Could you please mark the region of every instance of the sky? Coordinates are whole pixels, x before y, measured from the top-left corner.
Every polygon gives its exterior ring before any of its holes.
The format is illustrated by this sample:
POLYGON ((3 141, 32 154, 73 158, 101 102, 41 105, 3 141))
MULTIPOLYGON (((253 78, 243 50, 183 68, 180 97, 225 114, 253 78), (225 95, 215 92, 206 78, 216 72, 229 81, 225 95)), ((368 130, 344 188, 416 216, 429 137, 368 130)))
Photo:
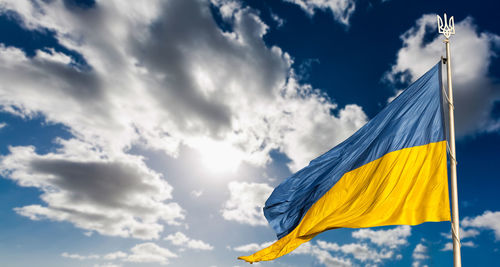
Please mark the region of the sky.
MULTIPOLYGON (((385 107, 397 94, 445 56, 443 37, 437 33, 436 13, 455 17, 456 35, 451 37, 452 67, 457 137, 458 185, 463 265, 488 266, 500 260, 500 211, 498 170, 500 145, 500 28, 496 13, 500 5, 494 1, 310 0, 179 0, 157 1, 0 0, 0 266, 248 266, 236 257, 250 254, 277 240, 261 209, 275 186, 315 158, 347 138, 385 107)), ((361 229, 337 229, 323 233, 286 256, 260 266, 453 266, 449 222, 427 223, 415 226, 392 226, 361 229)))

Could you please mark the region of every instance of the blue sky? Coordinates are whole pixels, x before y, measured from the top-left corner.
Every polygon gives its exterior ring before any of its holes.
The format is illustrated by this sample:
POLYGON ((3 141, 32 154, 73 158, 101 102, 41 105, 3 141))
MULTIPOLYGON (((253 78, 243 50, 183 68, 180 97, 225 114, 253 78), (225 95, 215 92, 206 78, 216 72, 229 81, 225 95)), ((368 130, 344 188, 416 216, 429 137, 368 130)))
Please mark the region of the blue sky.
MULTIPOLYGON (((462 234, 463 265, 487 266, 499 260, 500 218, 498 166, 500 146, 500 63, 497 56, 500 51, 500 27, 496 20, 496 1, 399 1, 313 0, 237 1, 226 0, 130 1, 81 1, 71 0, 33 1, 1 0, 0 9, 0 266, 246 266, 235 258, 252 253, 276 237, 262 215, 262 206, 274 187, 317 156, 344 140, 387 105, 390 99, 434 65, 444 53, 443 37, 437 34, 435 15, 445 12, 455 17, 456 34, 451 40, 456 113, 459 203, 462 234)), ((414 226, 395 226, 364 229, 339 229, 325 232, 292 253, 263 266, 452 266, 448 221, 414 226)))

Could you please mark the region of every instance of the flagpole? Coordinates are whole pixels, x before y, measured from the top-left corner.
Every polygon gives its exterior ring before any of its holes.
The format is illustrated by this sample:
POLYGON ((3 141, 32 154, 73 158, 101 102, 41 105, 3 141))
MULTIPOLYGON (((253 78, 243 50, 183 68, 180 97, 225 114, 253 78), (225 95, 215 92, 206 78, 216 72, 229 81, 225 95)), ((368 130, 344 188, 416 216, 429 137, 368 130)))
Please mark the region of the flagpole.
POLYGON ((453 97, 451 71, 451 61, 450 42, 449 37, 455 33, 453 15, 448 22, 446 13, 444 15, 444 24, 440 16, 437 16, 438 24, 438 32, 443 34, 445 38, 444 42, 446 47, 446 55, 447 77, 448 92, 447 94, 449 121, 449 147, 451 160, 450 161, 451 186, 452 204, 452 225, 451 227, 453 244, 454 267, 461 267, 461 260, 459 224, 458 199, 457 184, 457 172, 456 167, 457 163, 456 158, 455 137, 454 120, 454 112, 453 97))

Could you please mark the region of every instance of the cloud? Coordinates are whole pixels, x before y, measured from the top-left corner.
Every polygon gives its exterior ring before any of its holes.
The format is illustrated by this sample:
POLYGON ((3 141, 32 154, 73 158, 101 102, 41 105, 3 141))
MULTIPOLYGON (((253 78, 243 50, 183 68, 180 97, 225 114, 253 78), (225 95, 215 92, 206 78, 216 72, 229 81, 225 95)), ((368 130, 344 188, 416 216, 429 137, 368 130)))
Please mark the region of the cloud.
POLYGON ((271 241, 269 242, 265 242, 261 244, 253 243, 248 244, 239 246, 233 248, 234 251, 245 252, 249 252, 253 253, 263 249, 269 246, 275 242, 271 241))
MULTIPOLYGON (((70 254, 66 252, 62 253, 61 256, 67 258, 79 260, 99 260, 112 261, 119 260, 127 262, 144 263, 157 263, 163 265, 168 264, 170 259, 179 257, 176 254, 165 248, 159 246, 154 243, 148 242, 136 245, 130 249, 130 253, 126 253, 121 251, 118 251, 102 255, 92 254, 87 256, 76 254, 70 254)), ((102 263, 94 265, 96 266, 121 266, 121 265, 110 262, 102 263)))
POLYGON ((419 245, 418 243, 413 252, 412 257, 417 260, 421 260, 429 258, 427 254, 428 250, 428 248, 424 245, 420 243, 419 245))
POLYGON ((390 250, 383 250, 380 252, 371 249, 365 244, 359 244, 355 243, 349 244, 339 245, 336 243, 329 243, 318 239, 317 244, 321 249, 332 251, 340 251, 346 254, 351 254, 354 258, 363 262, 368 261, 372 261, 378 263, 385 259, 389 259, 394 256, 394 252, 390 250))
MULTIPOLYGON (((443 248, 442 247, 441 251, 452 251, 453 249, 453 243, 451 242, 447 242, 443 248)), ((474 247, 477 245, 472 241, 469 241, 465 242, 461 242, 461 247, 474 247)))
POLYGON ((203 190, 194 190, 190 192, 190 195, 195 198, 199 198, 203 193, 203 190))
POLYGON ((219 8, 219 11, 221 15, 224 19, 230 19, 234 18, 234 15, 242 8, 240 2, 236 0, 210 0, 211 3, 215 6, 219 8))
POLYGON ((469 241, 465 242, 461 242, 461 245, 465 247, 474 247, 476 246, 474 242, 472 241, 469 241))
POLYGON ((278 28, 282 27, 285 23, 285 20, 276 14, 275 13, 271 13, 271 17, 276 24, 277 24, 277 28, 278 28))
POLYGON ((67 258, 79 260, 97 259, 101 258, 100 257, 99 255, 94 254, 86 256, 84 256, 77 254, 72 254, 65 252, 64 251, 61 255, 62 257, 67 258))
POLYGON ((119 267, 123 266, 120 264, 108 263, 104 263, 102 264, 95 264, 94 267, 119 267))
POLYGON ((412 263, 412 267, 421 267, 419 266, 424 267, 428 267, 428 265, 421 265, 421 262, 419 261, 415 261, 412 263))
MULTIPOLYGON (((461 222, 460 235, 461 245, 465 247, 475 247, 476 245, 473 241, 469 241, 463 242, 464 239, 473 238, 477 237, 480 233, 479 229, 480 230, 493 230, 497 242, 500 238, 500 224, 498 223, 500 220, 500 212, 485 211, 482 215, 479 215, 475 217, 465 217, 461 222)), ((447 242, 441 251, 448 251, 453 249, 453 246, 451 242, 447 242)), ((442 236, 448 239, 452 239, 451 233, 441 233, 442 236)))
POLYGON ((0 130, 7 126, 7 123, 3 122, 0 122, 0 130))
POLYGON ((262 207, 263 209, 265 202, 273 190, 274 189, 267 184, 263 183, 252 183, 231 181, 228 185, 230 195, 229 199, 225 202, 222 210, 221 211, 224 219, 254 226, 261 225, 268 225, 263 213, 262 207))
POLYGON ((205 250, 211 250, 215 249, 211 245, 206 243, 201 240, 198 240, 192 239, 180 232, 175 232, 177 233, 169 235, 163 239, 168 240, 174 245, 192 249, 205 250))
POLYGON ((293 254, 298 255, 302 254, 314 256, 318 261, 326 266, 344 267, 349 267, 354 266, 350 259, 346 258, 335 257, 330 254, 327 250, 321 249, 318 245, 314 245, 310 242, 303 244, 290 253, 293 254))
POLYGON ((165 248, 159 246, 153 243, 147 242, 149 243, 144 243, 136 245, 131 249, 132 253, 127 256, 128 257, 123 260, 128 262, 143 263, 158 263, 162 265, 168 264, 171 258, 177 258, 177 255, 165 248))
MULTIPOLYGON (((490 77, 488 71, 493 58, 496 57, 496 48, 500 47, 500 36, 493 33, 479 31, 472 18, 468 17, 454 24, 457 34, 451 37, 452 69, 456 127, 458 135, 464 135, 476 132, 493 131, 497 122, 491 117, 491 112, 494 102, 500 100, 499 86, 494 81, 497 77, 490 77)), ((440 57, 445 55, 443 40, 443 35, 436 36, 429 41, 425 41, 430 31, 436 32, 436 15, 426 14, 417 20, 416 25, 402 35, 403 47, 398 51, 396 61, 386 76, 391 82, 412 82, 425 73, 428 69, 439 61, 440 57)))
POLYGON ((391 102, 401 94, 404 90, 400 89, 402 90, 397 90, 395 93, 395 95, 390 97, 387 99, 387 103, 390 103, 391 102))
POLYGON ((392 229, 386 230, 378 230, 364 229, 358 230, 352 233, 352 237, 358 239, 367 239, 371 242, 376 244, 380 246, 386 246, 391 248, 395 248, 399 246, 408 244, 407 239, 411 234, 411 230, 410 226, 399 226, 392 229))
POLYGON ((474 228, 493 230, 497 241, 500 240, 500 212, 485 211, 482 215, 479 215, 475 217, 467 217, 463 219, 461 223, 463 227, 476 227, 474 228))
MULTIPOLYGON (((423 261, 429 258, 428 253, 428 248, 424 245, 421 242, 419 245, 418 243, 414 250, 412 256, 414 260, 412 264, 413 267, 417 267, 422 266, 422 261, 423 261)), ((427 265, 423 265, 423 267, 427 267, 427 265)))
POLYGON ((313 16, 316 10, 320 10, 324 11, 329 10, 337 21, 347 26, 349 25, 350 18, 355 10, 355 2, 352 0, 283 0, 297 5, 303 9, 308 15, 313 16))
MULTIPOLYGON (((428 254, 428 250, 427 246, 426 246, 421 243, 420 243, 418 244, 417 244, 412 254, 412 257, 414 260, 412 264, 413 267, 417 267, 422 266, 422 261, 423 261, 429 258, 428 254)), ((427 266, 428 265, 423 265, 423 267, 427 266)))
POLYGON ((127 254, 124 252, 120 251, 116 251, 116 252, 106 254, 101 257, 105 260, 111 260, 122 259, 127 257, 127 254))
POLYGON ((449 251, 453 250, 453 243, 451 242, 447 242, 443 248, 442 247, 441 251, 449 251))
MULTIPOLYGON (((468 238, 473 238, 479 235, 479 231, 475 229, 466 229, 460 228, 460 232, 459 232, 461 241, 462 240, 468 238)), ((450 228, 450 232, 445 233, 441 233, 441 235, 449 239, 452 239, 451 230, 450 228)))
MULTIPOLYGON (((350 136, 358 129, 366 123, 367 117, 360 106, 354 105, 347 105, 343 108, 339 110, 338 117, 331 116, 331 110, 335 110, 337 106, 331 103, 325 95, 318 95, 308 99, 304 99, 305 103, 296 99, 291 99, 286 102, 291 106, 286 111, 290 113, 283 113, 283 117, 274 122, 282 125, 282 129, 286 129, 283 137, 284 145, 279 149, 292 159, 292 162, 288 165, 292 171, 297 171, 307 165, 309 161, 324 153, 350 136)), ((303 94, 307 94, 312 89, 308 86, 302 86, 303 94)), ((293 86, 292 81, 289 81, 289 86, 293 86)))
POLYGON ((34 220, 47 219, 57 221, 68 221, 80 228, 98 232, 104 235, 139 238, 146 239, 158 238, 163 228, 162 222, 172 225, 178 225, 184 217, 184 210, 175 202, 166 203, 171 197, 172 187, 157 173, 147 168, 140 157, 130 155, 126 155, 113 159, 106 158, 102 153, 88 149, 86 144, 72 140, 68 141, 58 140, 60 147, 57 152, 40 155, 35 152, 35 148, 31 146, 23 147, 9 147, 10 155, 0 157, 1 166, 0 173, 5 177, 13 180, 19 185, 25 187, 35 187, 42 191, 41 199, 46 205, 31 205, 15 208, 16 213, 34 220))
MULTIPOLYGON (((402 259, 402 255, 396 253, 398 248, 407 243, 399 241, 395 242, 393 238, 380 238, 378 234, 370 233, 368 239, 373 239, 375 244, 382 245, 382 248, 373 247, 367 244, 359 243, 341 244, 329 242, 321 240, 316 241, 316 244, 310 242, 303 244, 291 254, 308 254, 314 256, 322 263, 328 266, 351 266, 356 265, 345 256, 351 256, 356 260, 362 263, 362 266, 376 266, 386 261, 394 258, 398 260, 402 259), (343 257, 335 257, 330 254, 330 251, 337 255, 340 253, 343 257), (381 240, 391 240, 391 242, 381 242, 381 240), (373 238, 372 236, 377 236, 377 238, 373 238)), ((406 237, 410 235, 406 229, 400 229, 396 228, 390 230, 398 230, 398 231, 376 231, 386 235, 393 236, 397 233, 402 236, 406 237), (397 232, 400 230, 403 234, 397 232)), ((364 235, 367 233, 360 232, 364 235)))

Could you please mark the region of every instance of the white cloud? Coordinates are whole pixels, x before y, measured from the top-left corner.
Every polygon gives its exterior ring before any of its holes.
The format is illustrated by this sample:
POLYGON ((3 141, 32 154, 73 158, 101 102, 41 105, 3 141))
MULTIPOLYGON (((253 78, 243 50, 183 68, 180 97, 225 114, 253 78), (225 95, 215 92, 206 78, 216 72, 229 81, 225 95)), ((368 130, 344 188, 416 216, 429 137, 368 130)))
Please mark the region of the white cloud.
POLYGON ((276 14, 272 13, 271 12, 271 17, 276 23, 278 28, 283 26, 285 24, 285 20, 276 14))
POLYGON ((401 94, 404 90, 400 89, 402 90, 397 90, 395 93, 395 95, 390 97, 387 99, 387 103, 390 103, 391 102, 401 94))
POLYGON ((355 243, 349 244, 339 245, 336 243, 329 243, 318 239, 317 244, 321 249, 332 251, 340 251, 346 254, 351 254, 354 258, 363 262, 368 261, 372 261, 378 263, 385 259, 389 259, 394 256, 394 252, 390 250, 384 249, 379 252, 371 249, 365 244, 359 244, 355 243))
POLYGON ((479 215, 475 217, 467 217, 462 220, 461 224, 465 227, 476 227, 474 228, 493 230, 497 241, 500 240, 500 212, 485 211, 482 215, 479 215))
POLYGON ((8 125, 6 124, 8 123, 3 122, 1 122, 0 125, 0 130, 8 125))
MULTIPOLYGON (((336 109, 337 105, 330 103, 325 95, 318 95, 313 97, 299 101, 295 99, 287 100, 288 107, 287 112, 283 114, 283 117, 274 122, 282 125, 284 145, 280 148, 282 152, 289 156, 292 160, 289 166, 292 171, 297 171, 307 165, 309 161, 324 153, 350 136, 358 129, 366 123, 367 117, 361 108, 356 105, 346 105, 343 109, 339 109, 338 117, 331 116, 331 110, 336 109)), ((306 85, 300 88, 306 95, 311 88, 306 85)), ((289 80, 289 86, 293 86, 292 80, 289 80)))
POLYGON ((349 25, 349 20, 351 16, 355 10, 355 1, 351 0, 283 0, 287 2, 293 3, 301 7, 305 12, 311 16, 313 16, 316 10, 320 10, 324 11, 326 10, 330 10, 336 20, 345 25, 349 25))
POLYGON ((153 243, 147 242, 149 243, 144 243, 136 245, 131 250, 132 253, 125 258, 124 260, 128 262, 145 263, 158 263, 162 265, 168 264, 171 258, 177 258, 177 255, 165 248, 159 246, 153 243))
POLYGON ((249 252, 253 253, 263 249, 269 246, 275 242, 270 241, 272 242, 265 242, 261 244, 253 243, 243 245, 239 246, 233 248, 234 251, 245 252, 249 252))
MULTIPOLYGON (((413 267, 417 267, 422 266, 422 261, 423 261, 429 258, 428 253, 428 247, 426 246, 421 243, 418 243, 413 252, 412 257, 414 260, 412 264, 413 267)), ((427 266, 428 265, 423 265, 423 267, 427 266)))
MULTIPOLYGON (((479 235, 479 231, 475 229, 464 229, 460 227, 460 232, 459 232, 461 241, 462 240, 468 238, 473 238, 479 235)), ((446 233, 441 233, 441 235, 449 239, 452 239, 451 230, 450 228, 450 232, 446 233)))
POLYGON ((361 229, 352 233, 352 237, 358 239, 367 239, 371 242, 376 244, 380 246, 387 246, 391 248, 395 248, 395 247, 408 244, 407 239, 411 234, 411 230, 410 226, 399 226, 392 229, 386 230, 381 230, 361 229))
MULTIPOLYGON (((500 98, 498 91, 498 84, 494 84, 495 77, 489 77, 488 71, 490 64, 495 56, 495 49, 500 43, 500 36, 487 32, 479 32, 471 16, 463 20, 455 23, 456 35, 451 37, 452 67, 456 128, 459 135, 471 134, 477 131, 486 131, 495 129, 496 122, 490 116, 493 103, 500 98)), ((445 55, 443 40, 443 36, 437 36, 429 42, 424 42, 424 37, 431 31, 436 32, 436 15, 429 14, 423 16, 416 21, 416 25, 402 35, 403 47, 398 51, 396 62, 387 74, 388 79, 392 81, 413 81, 425 73, 428 69, 439 61, 440 57, 445 55)))
POLYGON ((461 242, 461 245, 464 247, 474 247, 477 245, 472 241, 468 241, 466 242, 461 242))
POLYGON ((419 261, 415 261, 412 263, 412 267, 428 267, 428 265, 421 265, 421 262, 419 261))
POLYGON ((443 248, 442 247, 441 251, 449 251, 453 250, 453 243, 451 242, 447 242, 443 248))
POLYGON ((224 204, 224 206, 221 212, 224 219, 255 226, 260 225, 268 225, 263 213, 262 207, 263 209, 265 202, 273 190, 274 189, 267 184, 263 183, 252 183, 231 181, 228 186, 230 197, 224 204))
POLYGON ((127 257, 127 254, 124 252, 120 251, 116 251, 116 252, 106 254, 101 257, 105 260, 111 260, 122 259, 127 257))
POLYGON ((418 267, 422 266, 423 267, 427 267, 427 265, 422 265, 422 261, 423 261, 429 258, 428 252, 428 248, 423 244, 421 243, 416 245, 412 255, 413 259, 412 267, 418 267))
POLYGON ((104 263, 102 264, 95 264, 94 267, 119 267, 123 266, 120 264, 108 263, 104 263))
POLYGON ((40 155, 36 153, 34 147, 9 147, 10 155, 0 157, 0 174, 13 180, 19 185, 26 187, 36 187, 42 191, 41 198, 46 205, 31 205, 15 208, 16 212, 33 220, 47 219, 57 221, 68 221, 80 228, 98 232, 104 235, 131 237, 146 239, 158 238, 160 233, 164 229, 162 223, 177 225, 184 217, 184 213, 181 207, 175 202, 166 203, 171 197, 172 187, 157 173, 147 168, 140 157, 129 155, 124 155, 119 158, 107 159, 104 154, 87 148, 86 144, 72 140, 68 141, 58 140, 61 147, 57 152, 40 155))
POLYGON ((170 241, 173 244, 177 246, 186 247, 186 248, 202 250, 213 250, 213 246, 200 240, 191 239, 182 233, 181 232, 177 232, 174 234, 169 235, 163 239, 170 241))
MULTIPOLYGON (((461 224, 464 228, 460 227, 460 238, 462 247, 476 247, 476 245, 473 241, 469 241, 463 242, 464 239, 473 238, 477 237, 480 233, 479 229, 480 230, 493 230, 497 242, 500 238, 500 224, 498 223, 500 220, 500 212, 485 211, 482 215, 479 215, 475 217, 466 217, 462 220, 461 224)), ((441 251, 450 251, 454 248, 451 242, 447 242, 441 251)), ((448 239, 452 239, 451 233, 441 233, 442 236, 448 239)))
POLYGON ((303 244, 293 251, 291 252, 292 256, 294 254, 298 255, 302 254, 314 256, 318 261, 326 266, 345 267, 349 267, 354 266, 350 259, 332 256, 327 250, 321 249, 318 245, 314 245, 310 242, 308 242, 303 244))
POLYGON ((84 235, 88 237, 92 236, 93 234, 93 232, 91 231, 87 231, 83 232, 84 235))
POLYGON ((219 11, 222 17, 227 20, 233 18, 233 17, 241 8, 241 4, 239 1, 231 0, 210 0, 212 4, 213 4, 218 7, 219 7, 219 11))
POLYGON ((79 260, 99 259, 101 257, 98 255, 94 254, 86 256, 81 255, 77 254, 72 254, 65 252, 64 251, 61 255, 62 257, 67 258, 79 260))
POLYGON ((203 190, 194 190, 192 191, 191 191, 190 195, 195 198, 199 198, 203 193, 203 190))
MULTIPOLYGON (((453 246, 452 242, 447 242, 443 248, 442 247, 441 251, 451 251, 453 250, 453 246)), ((461 247, 474 247, 477 245, 472 241, 469 241, 465 242, 461 242, 461 247)))
POLYGON ((417 260, 421 260, 429 258, 427 254, 428 250, 428 248, 424 245, 420 243, 418 243, 413 252, 412 257, 417 260))
MULTIPOLYGON (((118 251, 102 255, 92 254, 87 256, 76 254, 70 254, 66 252, 62 253, 61 256, 67 258, 78 260, 99 260, 112 261, 119 260, 127 262, 144 263, 157 263, 163 265, 168 264, 170 259, 179 257, 176 254, 165 248, 159 246, 154 243, 149 242, 136 245, 130 249, 131 252, 127 254, 126 252, 118 251)), ((122 266, 115 263, 109 262, 97 264, 94 266, 122 266)))

